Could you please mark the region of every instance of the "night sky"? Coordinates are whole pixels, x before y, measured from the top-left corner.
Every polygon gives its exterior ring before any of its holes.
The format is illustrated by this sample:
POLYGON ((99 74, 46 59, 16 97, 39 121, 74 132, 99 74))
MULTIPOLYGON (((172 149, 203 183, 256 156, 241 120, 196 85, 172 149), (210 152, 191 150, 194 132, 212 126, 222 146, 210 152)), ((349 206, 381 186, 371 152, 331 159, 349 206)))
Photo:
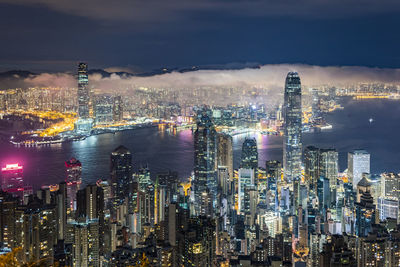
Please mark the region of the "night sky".
POLYGON ((400 17, 400 0, 340 0, 336 1, 320 0, 196 0, 89 0, 85 1, 69 0, 0 0, 0 71, 12 69, 26 69, 34 71, 71 71, 71 66, 75 66, 77 61, 88 61, 91 68, 123 67, 136 71, 145 71, 163 67, 181 67, 213 65, 257 63, 261 64, 300 63, 325 66, 332 65, 336 66, 349 65, 396 68, 400 65, 399 35, 400 17))

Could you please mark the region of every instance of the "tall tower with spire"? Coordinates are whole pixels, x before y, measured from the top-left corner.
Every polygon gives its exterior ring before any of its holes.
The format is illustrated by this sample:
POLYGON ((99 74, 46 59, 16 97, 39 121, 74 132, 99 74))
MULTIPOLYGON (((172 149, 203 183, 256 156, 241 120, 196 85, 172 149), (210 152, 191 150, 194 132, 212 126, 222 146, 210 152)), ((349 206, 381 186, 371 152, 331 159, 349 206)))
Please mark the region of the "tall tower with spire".
POLYGON ((284 105, 283 109, 284 115, 284 133, 283 156, 284 179, 288 182, 291 182, 295 180, 299 180, 301 177, 302 137, 302 115, 301 92, 301 85, 300 78, 297 72, 289 72, 286 78, 284 97, 284 105))

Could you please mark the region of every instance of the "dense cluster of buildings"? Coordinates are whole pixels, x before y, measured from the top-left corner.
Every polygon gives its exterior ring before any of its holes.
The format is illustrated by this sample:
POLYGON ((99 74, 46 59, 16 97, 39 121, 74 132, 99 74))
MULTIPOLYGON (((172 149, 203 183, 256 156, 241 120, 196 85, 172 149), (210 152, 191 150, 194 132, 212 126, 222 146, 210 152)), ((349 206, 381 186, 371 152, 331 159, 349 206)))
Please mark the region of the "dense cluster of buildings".
MULTIPOLYGON (((400 232, 399 217, 400 175, 394 173, 370 174, 370 153, 361 149, 348 152, 347 172, 339 173, 338 152, 334 148, 302 147, 302 92, 298 73, 290 72, 286 79, 283 105, 280 110, 284 123, 283 160, 259 161, 257 143, 252 137, 243 141, 239 169, 233 169, 233 137, 216 129, 216 120, 223 120, 224 110, 196 109, 196 127, 194 131, 194 170, 190 181, 180 181, 177 174, 171 171, 151 176, 148 167, 132 166, 132 154, 126 147, 120 146, 110 153, 110 178, 84 187, 81 183, 82 164, 74 157, 65 163, 65 181, 53 186, 43 188, 33 193, 32 188, 24 187, 22 166, 13 163, 2 168, 0 202, 0 251, 7 252, 20 248, 16 256, 20 262, 64 266, 296 266, 358 266, 400 266, 400 232)), ((87 77, 82 64, 79 113, 81 119, 88 119, 87 77)), ((115 112, 115 108, 106 97, 100 97, 98 109, 101 114, 115 112)), ((112 115, 95 116, 99 123, 112 119, 112 115)))

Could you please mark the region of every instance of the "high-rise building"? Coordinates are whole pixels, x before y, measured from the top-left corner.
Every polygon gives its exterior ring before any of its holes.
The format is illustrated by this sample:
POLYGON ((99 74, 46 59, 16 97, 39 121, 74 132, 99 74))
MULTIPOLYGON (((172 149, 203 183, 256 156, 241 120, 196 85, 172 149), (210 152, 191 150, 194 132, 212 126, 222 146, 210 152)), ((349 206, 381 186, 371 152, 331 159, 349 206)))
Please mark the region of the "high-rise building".
POLYGON ((222 133, 218 135, 218 139, 217 160, 217 167, 225 167, 227 168, 230 180, 234 179, 233 178, 233 145, 232 136, 222 133))
POLYGON ((319 175, 324 177, 328 179, 329 180, 330 188, 335 190, 336 186, 338 177, 338 152, 334 149, 321 149, 320 152, 319 175))
POLYGON ((71 158, 71 159, 65 162, 66 170, 66 177, 65 182, 70 183, 80 183, 81 181, 82 169, 82 165, 80 161, 75 158, 71 158))
POLYGON ((14 248, 19 247, 22 243, 22 221, 23 210, 19 206, 19 199, 4 191, 0 191, 0 242, 6 247, 10 248, 14 248))
POLYGON ((229 186, 231 181, 232 181, 229 177, 229 173, 228 168, 224 166, 220 166, 217 171, 218 185, 223 195, 228 195, 229 186))
POLYGON ((90 94, 88 82, 88 65, 85 63, 79 63, 78 68, 78 112, 79 118, 86 119, 90 117, 89 110, 90 94))
POLYGON ((120 146, 114 150, 111 154, 111 174, 112 188, 113 196, 117 204, 122 203, 127 195, 129 188, 129 186, 132 181, 132 154, 125 146, 120 146))
POLYGON ((73 266, 80 267, 96 266, 100 266, 99 247, 99 224, 97 219, 87 220, 82 218, 77 221, 70 222, 72 226, 74 232, 73 249, 73 266))
POLYGON ((387 219, 387 218, 391 218, 397 220, 399 212, 399 202, 397 198, 389 197, 379 197, 378 200, 377 210, 379 211, 379 217, 380 221, 383 221, 387 219))
POLYGON ((18 164, 8 164, 4 167, 2 169, 2 185, 1 187, 3 191, 6 191, 10 189, 17 188, 23 188, 24 184, 23 179, 23 166, 22 166, 17 163, 18 164))
POLYGON ((105 221, 104 212, 105 214, 104 205, 104 193, 102 188, 96 185, 88 185, 87 187, 78 191, 77 196, 77 208, 76 217, 78 221, 89 221, 91 222, 96 221, 96 227, 99 233, 98 234, 99 240, 97 241, 100 245, 99 251, 101 255, 103 251, 105 243, 105 221))
POLYGON ((145 192, 146 188, 150 185, 152 184, 152 182, 150 176, 150 170, 146 167, 142 167, 140 168, 139 168, 138 172, 136 175, 139 186, 139 190, 143 192, 145 192))
POLYGON ((113 99, 113 119, 115 122, 124 120, 123 119, 123 101, 121 96, 115 96, 113 99))
POLYGON ((77 192, 77 217, 83 217, 89 219, 89 220, 96 219, 102 220, 104 215, 104 196, 103 189, 96 185, 89 185, 82 189, 77 192))
POLYGON ((65 180, 67 187, 67 208, 68 213, 72 213, 71 212, 76 210, 76 195, 80 187, 80 186, 82 179, 82 165, 80 161, 75 158, 71 158, 71 159, 65 162, 66 172, 66 176, 65 180))
POLYGON ((253 169, 255 174, 255 181, 257 184, 258 164, 258 157, 257 142, 255 138, 245 138, 245 140, 242 145, 241 162, 241 168, 248 169, 253 169))
POLYGON ((356 220, 355 225, 356 235, 360 237, 364 237, 368 235, 368 233, 372 230, 372 226, 375 222, 375 206, 373 203, 373 199, 369 191, 366 192, 362 194, 362 195, 359 203, 356 203, 356 220))
POLYGON ((45 266, 51 266, 53 262, 54 247, 57 242, 57 232, 56 234, 57 227, 56 210, 54 205, 44 204, 41 200, 34 198, 28 205, 24 212, 23 219, 23 230, 24 234, 23 243, 23 248, 24 260, 25 262, 42 260, 45 266))
POLYGON ((165 220, 165 211, 166 199, 167 189, 166 185, 160 185, 158 179, 157 180, 154 189, 154 223, 157 224, 165 220))
POLYGON ((217 184, 215 165, 216 143, 216 132, 213 123, 204 110, 198 117, 197 122, 197 128, 194 134, 194 148, 195 152, 194 159, 194 181, 193 181, 195 197, 197 205, 197 212, 200 213, 200 208, 202 196, 207 192, 216 200, 217 184))
POLYGON ((100 96, 96 96, 95 100, 94 109, 95 124, 97 125, 108 124, 112 123, 114 118, 113 113, 113 98, 109 95, 98 95, 100 96))
POLYGON ((301 91, 301 85, 300 78, 297 72, 289 72, 286 78, 284 97, 284 104, 283 108, 284 116, 284 133, 283 156, 284 179, 289 182, 300 180, 301 176, 302 145, 302 114, 301 91))
POLYGON ((1 169, 1 189, 19 198, 21 203, 25 203, 25 197, 26 197, 33 193, 32 186, 28 186, 24 185, 23 176, 23 167, 17 163, 15 164, 6 164, 6 166, 1 169))
POLYGON ((370 155, 367 151, 363 150, 354 150, 353 152, 349 152, 348 155, 348 176, 349 182, 353 183, 353 187, 355 190, 357 185, 360 180, 361 180, 363 172, 364 173, 370 173, 370 155))
POLYGON ((320 174, 319 175, 320 167, 319 168, 320 160, 320 149, 316 147, 312 146, 307 146, 304 152, 305 177, 306 181, 310 184, 310 189, 314 190, 314 192, 317 188, 317 186, 320 174))
POLYGON ((254 186, 255 184, 255 178, 254 173, 255 173, 254 169, 245 169, 241 168, 240 170, 239 168, 238 185, 238 210, 240 213, 244 212, 244 206, 245 188, 247 187, 254 186))
POLYGON ((68 211, 68 199, 67 194, 68 196, 67 183, 63 182, 59 184, 59 188, 55 195, 56 208, 57 218, 57 222, 58 240, 64 240, 66 239, 67 227, 67 223, 68 217, 67 219, 68 211))
POLYGON ((389 253, 385 253, 385 247, 387 252, 389 252, 389 245, 387 249, 385 244, 388 244, 388 236, 383 236, 376 234, 365 235, 365 238, 361 238, 358 247, 358 263, 357 261, 358 266, 399 266, 397 265, 389 265, 389 253))
POLYGON ((184 229, 179 235, 178 242, 178 266, 191 266, 196 267, 207 266, 211 266, 215 258, 216 244, 215 225, 213 220, 203 217, 197 217, 189 220, 188 225, 184 229))
POLYGON ((400 200, 400 176, 399 174, 391 173, 383 173, 381 176, 381 191, 380 193, 382 197, 389 197, 394 198, 398 200, 400 200))
POLYGON ((281 181, 281 177, 282 171, 281 172, 282 166, 281 162, 274 160, 270 160, 272 161, 266 161, 266 170, 267 180, 268 178, 267 186, 268 190, 273 190, 274 192, 277 188, 276 184, 281 181))
POLYGON ((245 225, 247 225, 251 227, 254 225, 256 217, 257 212, 256 207, 257 209, 258 199, 258 193, 257 188, 253 185, 249 185, 251 186, 245 186, 244 192, 243 209, 245 216, 245 225))

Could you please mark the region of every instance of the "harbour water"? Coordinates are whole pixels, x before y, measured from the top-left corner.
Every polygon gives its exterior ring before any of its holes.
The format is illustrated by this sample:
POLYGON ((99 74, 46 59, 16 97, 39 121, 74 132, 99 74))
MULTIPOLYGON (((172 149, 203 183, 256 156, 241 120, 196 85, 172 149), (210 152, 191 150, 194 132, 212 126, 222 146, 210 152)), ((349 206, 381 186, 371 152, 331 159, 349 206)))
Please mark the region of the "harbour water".
MULTIPOLYGON (((109 158, 111 151, 121 144, 127 147, 133 154, 134 169, 147 164, 153 176, 158 172, 170 170, 177 171, 181 178, 189 177, 193 169, 193 138, 191 130, 180 131, 175 135, 165 132, 161 132, 156 128, 144 128, 94 136, 81 141, 59 144, 48 147, 18 148, 5 143, 0 143, 0 163, 2 167, 8 163, 21 163, 24 167, 24 178, 26 183, 32 185, 36 188, 43 184, 54 184, 64 180, 65 174, 64 161, 74 156, 81 161, 83 166, 83 184, 91 183, 101 178, 106 179, 109 175, 109 158)), ((376 173, 387 171, 400 172, 400 102, 393 100, 371 99, 373 100, 352 101, 345 102, 343 110, 339 110, 327 115, 327 122, 333 125, 333 130, 316 133, 305 133, 303 137, 304 146, 313 145, 326 148, 333 147, 339 151, 339 166, 342 171, 347 167, 347 152, 362 147, 371 153, 371 172, 376 173)), ((259 154, 259 166, 265 166, 265 160, 282 160, 282 136, 252 134, 257 139, 259 154)), ((239 164, 242 141, 248 134, 234 136, 234 147, 235 169, 239 164)))

